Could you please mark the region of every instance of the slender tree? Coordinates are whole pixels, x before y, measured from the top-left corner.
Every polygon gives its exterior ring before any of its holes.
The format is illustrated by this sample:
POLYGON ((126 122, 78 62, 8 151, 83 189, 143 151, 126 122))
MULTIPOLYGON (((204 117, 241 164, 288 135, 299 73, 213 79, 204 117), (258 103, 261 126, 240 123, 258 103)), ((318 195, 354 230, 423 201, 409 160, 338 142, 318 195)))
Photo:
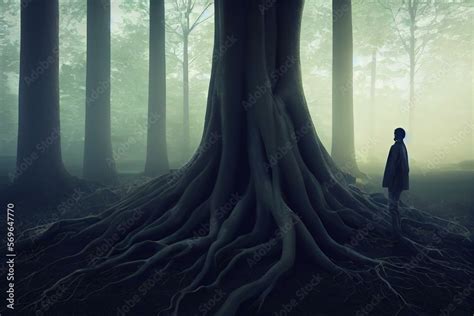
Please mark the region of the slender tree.
POLYGON ((166 137, 166 71, 165 48, 165 9, 164 0, 150 0, 150 15, 149 60, 149 80, 148 103, 148 118, 147 147, 145 171, 145 175, 154 176, 164 173, 169 169, 167 152, 166 137))
POLYGON ((173 23, 168 24, 168 29, 170 30, 180 38, 182 45, 182 56, 180 60, 182 64, 183 112, 183 149, 187 160, 190 149, 190 132, 189 109, 189 68, 190 64, 189 49, 189 40, 191 33, 195 30, 197 26, 209 19, 211 15, 206 16, 207 9, 211 6, 212 2, 208 0, 203 1, 191 0, 174 0, 173 3, 176 14, 173 23), (192 17, 196 15, 194 19, 192 17))
MULTIPOLYGON (((387 43, 396 42, 397 38, 393 34, 393 27, 390 16, 385 8, 377 2, 367 1, 369 2, 358 2, 352 9, 353 28, 354 38, 354 46, 359 53, 369 57, 370 61, 367 71, 370 75, 370 87, 368 93, 369 97, 368 130, 368 144, 374 144, 378 142, 376 131, 377 125, 377 96, 376 85, 380 71, 378 65, 382 62, 387 62, 387 57, 381 52, 386 49, 387 43)), ((371 162, 376 159, 374 153, 375 145, 370 145, 368 149, 368 157, 371 162)))
POLYGON ((388 9, 391 15, 395 29, 409 62, 409 87, 408 104, 401 109, 408 114, 408 127, 409 133, 414 134, 415 123, 415 112, 417 100, 416 89, 416 77, 420 67, 423 54, 428 46, 437 37, 442 34, 441 29, 446 26, 442 21, 446 16, 447 12, 441 3, 436 3, 436 1, 410 0, 389 2, 379 1, 386 9, 388 9))
POLYGON ((84 178, 108 184, 116 182, 116 176, 115 163, 112 150, 111 134, 110 101, 110 67, 111 63, 110 30, 110 0, 88 0, 87 5, 87 60, 86 93, 85 135, 83 173, 84 178))
POLYGON ((59 21, 58 0, 24 0, 21 4, 21 36, 20 59, 19 92, 19 115, 17 161, 17 168, 14 179, 20 184, 34 187, 39 190, 52 192, 65 189, 70 177, 64 167, 61 154, 59 99, 59 57, 58 38, 59 32, 58 25, 59 21))
MULTIPOLYGON (((5 52, 5 48, 1 46, 0 55, 0 105, 1 105, 0 109, 1 121, 0 132, 3 137, 0 141, 0 150, 3 154, 7 152, 7 145, 5 141, 5 138, 9 138, 12 128, 12 113, 10 109, 11 101, 10 93, 8 85, 8 74, 6 69, 8 60, 5 52)), ((1 24, 1 18, 0 21, 1 24)))
POLYGON ((331 156, 339 167, 343 170, 355 176, 359 176, 360 172, 357 165, 355 157, 354 132, 353 99, 353 48, 351 0, 333 0, 333 54, 332 101, 332 147, 331 156))
POLYGON ((17 110, 17 99, 15 94, 11 92, 10 81, 10 75, 18 71, 18 65, 17 61, 18 55, 18 42, 10 38, 12 25, 9 19, 13 16, 14 10, 17 9, 11 2, 0 2, 0 27, 0 118, 0 134, 2 137, 0 140, 0 152, 5 155, 14 156, 13 152, 16 135, 15 129, 16 127, 16 120, 15 113, 17 110))

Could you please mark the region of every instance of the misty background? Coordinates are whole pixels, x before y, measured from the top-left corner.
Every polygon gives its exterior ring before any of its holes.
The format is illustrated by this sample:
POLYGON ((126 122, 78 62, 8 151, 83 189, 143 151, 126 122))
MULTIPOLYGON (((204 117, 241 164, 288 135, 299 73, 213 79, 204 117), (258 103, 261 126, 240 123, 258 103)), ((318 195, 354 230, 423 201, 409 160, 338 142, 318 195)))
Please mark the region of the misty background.
MULTIPOLYGON (((467 1, 440 1, 438 5, 427 6, 417 21, 417 40, 416 62, 413 128, 408 128, 409 88, 409 55, 402 42, 409 40, 410 30, 408 15, 400 6, 401 1, 359 1, 353 1, 354 70, 354 115, 356 158, 362 171, 382 172, 389 148, 393 141, 393 128, 404 127, 407 131, 406 145, 409 151, 412 172, 427 172, 440 169, 474 168, 474 106, 473 99, 474 5, 467 1), (375 78, 374 96, 371 100, 371 82, 375 78), (377 57, 375 77, 373 71, 373 56, 377 57)), ((145 163, 148 89, 148 55, 149 27, 148 0, 114 0, 112 4, 112 68, 111 81, 112 139, 114 156, 119 173, 141 172, 145 163)), ((203 128, 211 66, 214 30, 213 5, 208 7, 206 1, 198 1, 190 17, 202 21, 189 35, 189 57, 190 129, 191 151, 183 150, 183 39, 176 31, 182 18, 171 0, 166 2, 166 16, 168 27, 166 43, 167 59, 167 140, 170 168, 177 168, 188 159, 200 141, 203 128)), ((86 0, 60 0, 60 87, 62 152, 66 167, 74 174, 80 174, 83 158, 86 66, 86 0)), ((317 132, 326 148, 331 149, 332 107, 331 103, 332 45, 331 1, 307 0, 304 12, 301 39, 302 72, 306 97, 317 132)), ((0 16, 0 139, 1 173, 5 174, 14 169, 15 162, 17 130, 20 21, 20 0, 3 0, 0 16)))

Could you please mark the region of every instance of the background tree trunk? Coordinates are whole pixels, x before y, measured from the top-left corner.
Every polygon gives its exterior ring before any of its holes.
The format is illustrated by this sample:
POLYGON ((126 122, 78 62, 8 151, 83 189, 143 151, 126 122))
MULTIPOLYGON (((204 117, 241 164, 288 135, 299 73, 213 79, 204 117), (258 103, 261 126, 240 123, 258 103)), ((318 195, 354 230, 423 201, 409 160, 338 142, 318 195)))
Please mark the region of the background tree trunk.
POLYGON ((164 173, 169 170, 166 139, 166 68, 165 45, 165 9, 164 0, 150 0, 150 19, 149 56, 149 80, 148 103, 148 119, 147 142, 147 149, 145 170, 145 174, 149 176, 156 176, 164 173))
POLYGON ((179 28, 170 27, 173 32, 178 35, 182 42, 182 56, 178 56, 182 63, 182 67, 183 114, 182 137, 181 144, 183 164, 188 160, 191 152, 189 108, 190 107, 189 94, 189 85, 190 87, 189 78, 190 55, 189 52, 189 39, 191 34, 196 27, 208 19, 210 16, 205 17, 205 13, 213 1, 175 0, 173 2, 174 8, 177 12, 175 18, 179 28), (191 20, 195 12, 196 8, 203 9, 191 23, 191 20))
POLYGON ((351 4, 351 0, 333 0, 333 49, 332 106, 333 110, 332 129, 332 147, 331 156, 339 167, 346 172, 356 176, 360 173, 357 166, 355 156, 354 133, 353 102, 353 50, 351 4))
POLYGON ((187 159, 190 152, 190 133, 189 110, 189 41, 189 35, 185 34, 183 37, 183 147, 185 159, 187 159))
MULTIPOLYGON (((7 73, 8 72, 8 68, 7 64, 9 60, 5 50, 6 47, 0 47, 0 104, 4 107, 0 110, 1 120, 0 133, 3 137, 0 141, 0 152, 4 154, 8 152, 7 148, 8 148, 7 144, 10 139, 12 128, 14 126, 13 121, 12 109, 13 110, 11 99, 12 99, 8 84, 9 80, 7 73)), ((9 35, 0 33, 0 36, 4 36, 9 35)), ((4 23, 1 17, 0 18, 0 23, 4 23)))
MULTIPOLYGON (((12 116, 9 108, 10 104, 9 99, 8 78, 8 69, 7 64, 9 60, 7 56, 6 49, 8 44, 6 40, 10 33, 9 30, 11 26, 7 23, 6 14, 0 14, 0 104, 3 106, 0 109, 1 120, 0 131, 0 135, 5 136, 0 141, 0 153, 7 153, 6 147, 7 149, 5 138, 9 136, 12 125, 12 116)), ((6 3, 0 1, 0 9, 2 12, 6 12, 7 7, 6 3)))
POLYGON ((87 5, 87 65, 86 88, 86 106, 85 129, 84 157, 83 172, 84 178, 91 180, 109 184, 116 182, 116 178, 115 163, 112 151, 111 133, 110 104, 110 28, 110 0, 88 0, 87 5))
MULTIPOLYGON (((471 96, 471 103, 469 107, 468 113, 469 117, 469 121, 471 128, 469 129, 469 133, 470 141, 469 139, 470 145, 470 150, 468 153, 469 157, 473 160, 474 160, 474 96, 471 96)), ((474 72, 474 63, 473 65, 473 74, 474 72)))
POLYGON ((409 74, 409 97, 408 120, 408 129, 409 133, 413 134, 414 123, 414 114, 416 102, 415 95, 415 84, 416 60, 416 56, 415 52, 416 44, 416 36, 415 32, 416 24, 416 17, 414 12, 411 11, 413 10, 409 10, 410 20, 410 29, 409 50, 408 55, 409 53, 409 63, 410 67, 409 74))
MULTIPOLYGON (((375 140, 376 116, 375 92, 376 88, 377 66, 377 48, 374 47, 372 52, 371 73, 371 77, 370 100, 370 108, 369 121, 370 127, 369 136, 371 140, 375 140)), ((369 151, 369 160, 374 162, 375 157, 374 150, 374 146, 370 146, 369 151)))
POLYGON ((61 153, 59 102, 59 64, 58 27, 59 21, 58 0, 24 0, 21 6, 21 43, 19 89, 19 116, 18 137, 16 181, 37 188, 47 182, 47 190, 53 191, 62 189, 69 176, 63 165, 61 153))

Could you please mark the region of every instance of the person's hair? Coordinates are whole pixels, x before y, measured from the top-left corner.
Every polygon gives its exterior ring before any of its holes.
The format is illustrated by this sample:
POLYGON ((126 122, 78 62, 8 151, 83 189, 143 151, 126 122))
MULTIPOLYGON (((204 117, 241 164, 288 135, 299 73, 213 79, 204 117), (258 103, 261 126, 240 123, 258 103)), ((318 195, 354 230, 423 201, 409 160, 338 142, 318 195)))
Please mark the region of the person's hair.
POLYGON ((394 132, 395 135, 397 139, 402 139, 402 140, 404 139, 406 134, 404 129, 402 128, 396 128, 394 132))

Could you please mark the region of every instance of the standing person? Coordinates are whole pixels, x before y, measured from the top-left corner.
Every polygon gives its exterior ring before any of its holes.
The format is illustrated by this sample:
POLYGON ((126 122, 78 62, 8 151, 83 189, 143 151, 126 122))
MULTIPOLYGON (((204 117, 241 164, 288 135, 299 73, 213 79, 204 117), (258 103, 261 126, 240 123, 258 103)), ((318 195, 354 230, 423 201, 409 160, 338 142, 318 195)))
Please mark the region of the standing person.
POLYGON ((394 139, 395 143, 391 146, 387 160, 383 180, 383 187, 388 187, 389 203, 388 207, 392 217, 393 234, 395 239, 399 240, 401 236, 401 225, 400 216, 398 208, 399 199, 402 191, 409 189, 409 172, 408 155, 406 147, 403 141, 406 134, 404 128, 396 128, 394 131, 394 139))

